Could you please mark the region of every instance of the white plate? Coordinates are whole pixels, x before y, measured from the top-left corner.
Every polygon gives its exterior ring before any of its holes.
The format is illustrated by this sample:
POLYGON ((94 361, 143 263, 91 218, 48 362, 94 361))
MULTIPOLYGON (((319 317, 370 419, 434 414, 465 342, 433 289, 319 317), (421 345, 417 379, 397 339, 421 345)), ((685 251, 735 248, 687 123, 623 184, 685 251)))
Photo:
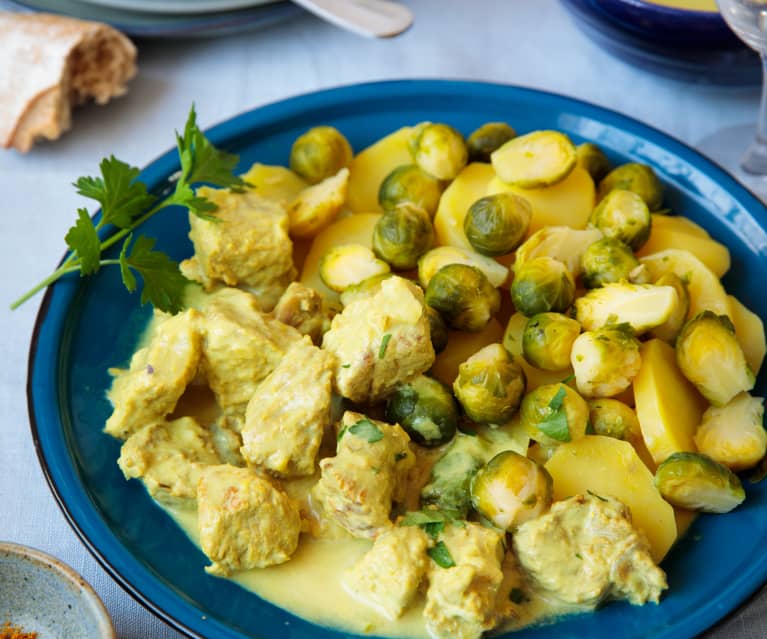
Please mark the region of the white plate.
POLYGON ((127 11, 147 13, 159 13, 190 14, 220 12, 252 7, 272 3, 279 0, 75 0, 83 3, 127 11))

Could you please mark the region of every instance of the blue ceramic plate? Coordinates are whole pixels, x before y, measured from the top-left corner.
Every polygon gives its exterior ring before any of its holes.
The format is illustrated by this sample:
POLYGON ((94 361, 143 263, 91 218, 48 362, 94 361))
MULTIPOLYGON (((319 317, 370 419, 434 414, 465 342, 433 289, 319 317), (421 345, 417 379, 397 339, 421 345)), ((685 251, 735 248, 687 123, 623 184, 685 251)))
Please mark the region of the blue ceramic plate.
MULTIPOLYGON (((308 623, 227 582, 204 574, 205 558, 168 517, 154 505, 138 482, 125 482, 116 464, 120 444, 100 431, 111 409, 104 395, 110 383, 107 368, 126 363, 151 312, 122 290, 117 269, 103 269, 95 278, 62 280, 47 291, 40 310, 30 352, 28 396, 33 436, 50 486, 73 527, 106 569, 134 596, 168 622, 192 636, 225 639, 284 637, 291 639, 339 638, 349 635, 308 623)), ((213 142, 241 156, 241 171, 256 161, 286 165, 291 141, 310 126, 321 124, 337 126, 358 150, 401 126, 428 119, 448 122, 466 133, 487 120, 507 120, 520 131, 557 127, 577 141, 588 140, 598 143, 617 162, 632 160, 653 164, 667 187, 666 205, 693 218, 732 250, 732 267, 724 283, 760 315, 767 318, 767 297, 762 293, 767 276, 767 236, 763 205, 720 169, 689 148, 651 128, 613 112, 561 96, 515 87, 463 82, 405 81, 358 85, 301 96, 248 112, 209 130, 213 142)), ((731 514, 701 518, 664 561, 671 587, 660 605, 610 604, 597 613, 566 618, 551 626, 529 629, 514 635, 515 639, 588 637, 592 639, 689 639, 719 620, 759 587, 767 577, 767 482, 748 486, 748 501, 731 514)), ((158 247, 180 259, 191 253, 185 212, 169 210, 148 222, 143 230, 158 238, 158 247)), ((144 170, 141 178, 157 192, 179 168, 175 152, 168 152, 144 170)), ((762 396, 767 389, 763 375, 755 391, 762 396)))

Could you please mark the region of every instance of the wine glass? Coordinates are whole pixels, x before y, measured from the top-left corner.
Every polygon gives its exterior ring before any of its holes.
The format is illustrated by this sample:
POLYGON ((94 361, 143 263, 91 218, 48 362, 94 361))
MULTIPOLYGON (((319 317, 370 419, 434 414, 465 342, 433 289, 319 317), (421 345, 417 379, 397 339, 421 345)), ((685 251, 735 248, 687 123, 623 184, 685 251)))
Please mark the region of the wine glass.
POLYGON ((763 70, 762 91, 756 133, 753 140, 740 161, 740 167, 749 174, 763 176, 767 175, 767 0, 716 0, 722 17, 735 34, 746 44, 760 55, 763 70))

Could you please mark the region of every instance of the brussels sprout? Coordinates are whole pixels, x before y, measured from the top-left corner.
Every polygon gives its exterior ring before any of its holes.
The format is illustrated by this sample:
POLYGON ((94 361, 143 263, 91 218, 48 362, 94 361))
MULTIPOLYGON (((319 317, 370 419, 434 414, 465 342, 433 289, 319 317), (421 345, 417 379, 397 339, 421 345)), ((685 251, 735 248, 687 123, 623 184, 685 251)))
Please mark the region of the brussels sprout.
POLYGON ((490 157, 493 152, 507 142, 516 136, 516 131, 510 126, 503 122, 489 122, 484 124, 471 133, 467 140, 467 145, 469 153, 469 161, 474 162, 490 162, 490 157))
POLYGON ((431 247, 434 234, 432 225, 428 214, 424 210, 409 204, 404 204, 396 208, 385 212, 377 222, 373 230, 372 247, 375 254, 396 269, 405 270, 413 268, 417 265, 418 258, 431 247))
POLYGON ((722 513, 729 512, 745 500, 745 492, 738 477, 727 468, 703 454, 691 452, 678 452, 673 454, 658 466, 655 475, 655 483, 662 496, 673 505, 682 508, 712 513, 722 513))
POLYGON ((751 390, 755 383, 755 376, 747 364, 742 348, 737 340, 732 322, 726 315, 716 315, 710 311, 704 311, 684 324, 677 338, 675 347, 677 362, 682 373, 712 405, 720 407, 725 405, 740 392, 751 390))
POLYGON ((555 259, 547 257, 539 257, 526 262, 517 269, 511 287, 511 297, 515 307, 520 312, 529 317, 544 312, 562 312, 568 309, 573 302, 575 294, 575 284, 572 276, 566 266, 561 262, 555 259))
POLYGON ((576 152, 577 164, 590 174, 596 184, 611 170, 611 165, 605 154, 596 144, 590 143, 582 143, 576 147, 576 152))
POLYGON ((443 189, 443 183, 414 164, 400 165, 385 177, 379 188, 378 201, 384 210, 392 209, 403 203, 410 203, 423 209, 432 217, 436 212, 443 189))
POLYGON ((667 320, 662 324, 653 328, 649 332, 651 336, 668 342, 673 345, 688 315, 690 306, 690 297, 685 281, 673 272, 669 272, 661 276, 655 283, 658 286, 671 286, 677 291, 677 304, 675 304, 667 320))
POLYGON ((582 333, 574 342, 571 353, 571 362, 574 372, 577 389, 584 397, 611 397, 627 389, 641 367, 640 345, 633 332, 627 325, 609 325, 602 328, 582 333))
POLYGON ((547 312, 534 315, 527 322, 522 337, 522 346, 525 359, 532 365, 540 369, 554 371, 566 369, 570 364, 570 354, 573 343, 580 333, 581 327, 577 321, 562 314, 547 312))
POLYGON ((764 408, 763 399, 744 392, 737 395, 724 407, 710 407, 704 412, 701 423, 694 436, 695 443, 699 452, 705 454, 734 471, 744 470, 757 464, 764 456, 767 451, 767 433, 763 426, 764 408))
POLYGON ((603 398, 588 401, 590 411, 589 416, 589 422, 594 434, 611 437, 629 442, 633 444, 642 440, 642 435, 638 418, 635 411, 624 403, 615 399, 603 398))
POLYGON ((440 313, 430 306, 426 305, 424 306, 430 328, 430 337, 434 351, 438 354, 444 350, 447 345, 449 337, 448 329, 446 324, 440 313))
POLYGON ((440 269, 431 279, 426 289, 425 296, 426 303, 438 311, 450 328, 467 331, 480 331, 500 308, 500 294, 490 283, 485 275, 478 268, 462 264, 450 264, 440 269))
POLYGON ((635 251, 640 249, 647 241, 650 235, 652 219, 647 205, 640 195, 628 190, 614 189, 604 197, 591 213, 589 220, 590 225, 601 230, 605 237, 618 239, 635 251))
POLYGON ((504 451, 495 456, 472 477, 470 488, 472 504, 477 512, 501 529, 509 531, 524 522, 539 516, 548 510, 553 498, 553 480, 545 468, 534 461, 512 451, 504 451))
POLYGON ((583 280, 584 285, 588 288, 597 288, 609 283, 618 282, 622 280, 628 280, 633 272, 640 267, 640 263, 630 248, 618 239, 606 237, 590 245, 583 254, 581 259, 583 280))
POLYGON ((509 269, 495 260, 471 250, 465 248, 452 246, 439 246, 430 250, 418 260, 418 275, 421 286, 425 289, 435 273, 443 267, 450 264, 463 264, 476 267, 483 272, 493 287, 499 287, 508 279, 509 269))
POLYGON ((599 288, 591 290, 574 302, 576 318, 586 330, 594 330, 608 324, 629 324, 636 334, 640 334, 667 321, 677 303, 676 291, 671 286, 661 286, 632 284, 627 282, 607 283, 599 288))
POLYGON ((602 238, 602 232, 594 228, 576 229, 566 226, 548 226, 540 229, 534 233, 517 249, 515 257, 515 269, 519 269, 525 263, 537 257, 550 257, 556 259, 565 264, 574 278, 580 274, 582 254, 591 244, 602 238))
POLYGON ((394 277, 394 273, 386 272, 366 278, 359 282, 349 286, 342 291, 340 295, 340 301, 343 306, 347 306, 354 301, 375 293, 379 290, 381 282, 391 277, 394 277))
POLYGON ((598 200, 602 199, 611 191, 618 189, 632 191, 639 195, 645 202, 651 212, 659 211, 663 202, 663 191, 661 183, 650 166, 638 163, 628 163, 615 168, 600 181, 598 189, 598 200))
POLYGON ((481 198, 472 204, 464 219, 464 232, 472 247, 479 253, 490 256, 504 255, 513 251, 525 237, 532 215, 532 208, 526 199, 511 193, 500 193, 481 198))
POLYGON ((293 200, 288 203, 287 210, 289 221, 289 235, 293 238, 312 238, 321 230, 333 222, 343 207, 348 191, 349 172, 348 168, 342 168, 338 173, 302 190, 293 200))
POLYGON ((456 432, 459 414, 457 405, 448 387, 435 379, 421 375, 407 384, 399 386, 386 401, 386 418, 389 423, 399 423, 415 442, 427 447, 436 447, 452 439, 456 432))
POLYGON ((410 144, 411 153, 417 165, 425 171, 440 180, 451 180, 457 176, 466 164, 468 159, 468 150, 463 137, 457 130, 447 124, 437 123, 422 123, 415 128, 410 144))
POLYGON ((333 247, 322 256, 319 265, 319 275, 323 282, 331 289, 340 293, 350 286, 359 284, 363 281, 375 276, 386 275, 390 270, 389 265, 376 257, 372 250, 365 246, 358 244, 346 244, 333 247))
POLYGON ((575 166, 576 160, 575 147, 566 135, 557 131, 540 130, 532 132, 508 141, 491 155, 491 161, 498 177, 505 183, 527 189, 545 187, 559 182, 568 176, 575 166))
POLYGON ((524 396, 520 409, 521 422, 532 438, 544 446, 553 446, 582 437, 586 431, 589 415, 589 409, 585 400, 573 389, 562 383, 541 385, 524 396))
POLYGON ((435 507, 460 519, 465 519, 471 505, 470 486, 471 479, 484 462, 484 452, 476 437, 458 433, 442 455, 433 466, 428 482, 421 491, 421 505, 435 507))
POLYGON ((459 374, 453 385, 455 395, 469 418, 478 423, 487 423, 500 424, 508 421, 518 408, 526 387, 526 376, 520 364, 504 348, 501 344, 490 344, 481 349, 459 366, 459 374))
POLYGON ((289 164, 292 170, 312 184, 318 183, 325 179, 338 173, 341 168, 348 167, 351 162, 353 154, 351 147, 347 139, 335 128, 328 126, 320 126, 311 129, 297 138, 291 148, 289 164))

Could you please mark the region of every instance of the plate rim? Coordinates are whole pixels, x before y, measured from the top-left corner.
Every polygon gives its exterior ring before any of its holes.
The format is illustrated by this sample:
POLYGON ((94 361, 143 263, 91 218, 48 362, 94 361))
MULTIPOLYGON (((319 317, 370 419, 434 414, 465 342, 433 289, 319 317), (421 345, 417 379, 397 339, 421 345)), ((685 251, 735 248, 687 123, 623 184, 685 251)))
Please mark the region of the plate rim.
MULTIPOLYGON (((519 92, 564 102, 581 109, 593 110, 600 116, 610 116, 615 126, 635 128, 632 134, 660 138, 664 149, 682 157, 685 162, 692 161, 706 165, 707 172, 727 194, 735 194, 752 217, 756 218, 755 209, 763 212, 761 223, 767 226, 765 206, 750 189, 738 181, 718 163, 678 138, 640 120, 613 109, 561 93, 520 85, 464 79, 444 79, 424 77, 345 84, 317 90, 298 93, 245 110, 204 128, 205 133, 216 145, 231 137, 242 119, 259 113, 264 118, 275 115, 274 111, 286 111, 278 119, 285 119, 303 111, 302 104, 309 101, 332 99, 334 105, 343 104, 343 98, 360 99, 367 91, 389 96, 399 92, 432 94, 438 89, 468 90, 474 87, 486 90, 519 92)), ((45 452, 34 401, 34 374, 42 330, 51 305, 56 284, 46 288, 35 318, 27 359, 26 393, 29 423, 37 459, 50 491, 70 527, 96 561, 119 586, 147 610, 174 629, 192 639, 206 639, 205 635, 198 633, 147 596, 119 572, 81 527, 53 477, 45 452)), ((767 583, 767 562, 763 573, 757 583, 751 581, 736 588, 737 592, 729 596, 724 613, 720 614, 714 611, 694 627, 695 636, 721 625, 750 603, 767 583)), ((168 174, 165 165, 177 163, 174 146, 144 164, 138 177, 151 183, 160 175, 168 174)), ((101 213, 99 208, 91 217, 97 219, 101 213)), ((59 263, 68 255, 65 251, 59 263)), ((336 629, 340 637, 344 630, 336 629)))

